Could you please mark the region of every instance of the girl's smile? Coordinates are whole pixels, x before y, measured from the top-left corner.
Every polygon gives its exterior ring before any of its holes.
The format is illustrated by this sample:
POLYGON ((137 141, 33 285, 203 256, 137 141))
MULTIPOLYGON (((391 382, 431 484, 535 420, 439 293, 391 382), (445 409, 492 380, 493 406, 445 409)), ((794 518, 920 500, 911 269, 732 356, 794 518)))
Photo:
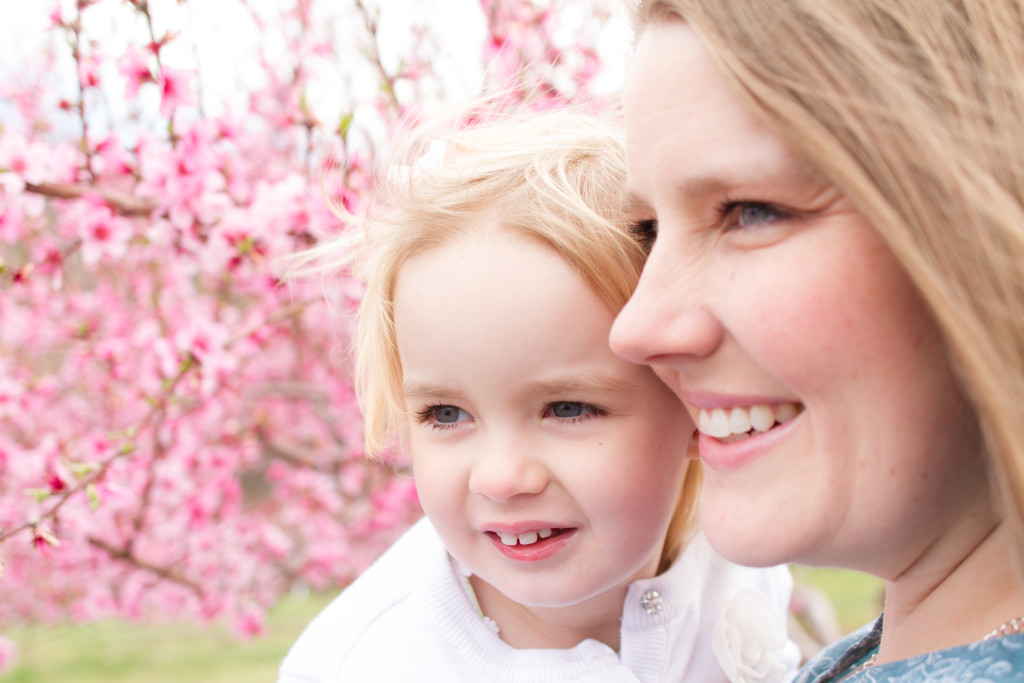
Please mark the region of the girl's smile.
POLYGON ((520 534, 488 532, 489 536, 497 549, 505 556, 512 560, 524 562, 537 562, 551 557, 567 546, 575 536, 576 530, 572 528, 550 528, 546 527, 537 531, 531 531, 520 534))

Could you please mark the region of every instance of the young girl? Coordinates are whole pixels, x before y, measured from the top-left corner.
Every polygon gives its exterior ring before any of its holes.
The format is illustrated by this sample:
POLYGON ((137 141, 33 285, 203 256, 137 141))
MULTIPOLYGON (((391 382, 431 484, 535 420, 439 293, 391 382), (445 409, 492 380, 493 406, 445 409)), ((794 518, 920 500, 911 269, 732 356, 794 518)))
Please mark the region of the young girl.
POLYGON ((694 530, 701 471, 686 455, 695 428, 678 400, 649 368, 617 359, 606 342, 612 322, 639 278, 645 254, 630 237, 622 207, 625 153, 614 129, 580 114, 557 112, 480 125, 450 134, 409 167, 393 166, 383 199, 389 211, 362 221, 362 246, 353 254, 350 240, 321 248, 311 256, 328 272, 358 262, 368 288, 358 311, 357 374, 369 455, 379 454, 398 440, 410 455, 425 518, 309 625, 281 666, 281 683, 321 681, 726 681, 712 651, 711 632, 723 602, 746 590, 762 591, 779 629, 760 662, 781 681, 797 661, 782 629, 791 585, 786 568, 746 569, 723 561, 694 530))

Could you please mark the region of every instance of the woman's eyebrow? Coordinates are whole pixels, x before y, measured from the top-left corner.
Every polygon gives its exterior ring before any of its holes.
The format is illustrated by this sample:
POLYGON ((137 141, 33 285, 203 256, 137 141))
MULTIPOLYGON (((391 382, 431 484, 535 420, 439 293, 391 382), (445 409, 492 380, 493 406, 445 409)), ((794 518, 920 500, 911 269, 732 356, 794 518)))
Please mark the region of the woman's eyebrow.
MULTIPOLYGON (((702 197, 717 194, 734 187, 745 182, 742 178, 728 179, 718 174, 709 174, 705 175, 688 176, 671 187, 672 196, 684 198, 702 197)), ((626 201, 626 209, 629 215, 645 215, 653 213, 652 203, 632 189, 627 192, 626 201)))
POLYGON ((637 216, 650 214, 653 210, 648 201, 632 190, 628 190, 627 193, 624 207, 626 214, 631 216, 635 215, 637 216))

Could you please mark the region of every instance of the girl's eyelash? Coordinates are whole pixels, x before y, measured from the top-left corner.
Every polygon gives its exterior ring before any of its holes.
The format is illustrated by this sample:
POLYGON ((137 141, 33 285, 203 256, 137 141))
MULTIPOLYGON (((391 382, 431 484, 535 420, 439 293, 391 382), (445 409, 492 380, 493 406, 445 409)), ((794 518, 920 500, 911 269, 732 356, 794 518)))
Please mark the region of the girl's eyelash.
MULTIPOLYGON (((543 415, 553 418, 564 424, 575 424, 608 414, 607 410, 593 404, 580 401, 573 401, 564 400, 550 402, 544 405, 543 415), (554 407, 559 405, 569 405, 581 407, 582 414, 568 417, 560 417, 553 414, 554 407)), ((453 408, 462 412, 463 410, 449 404, 433 404, 425 407, 414 413, 418 423, 429 425, 432 430, 442 431, 454 428, 462 424, 462 420, 448 423, 436 421, 436 412, 438 408, 453 408)))
POLYGON ((434 419, 436 409, 443 407, 451 407, 461 411, 462 410, 448 404, 434 404, 426 407, 421 410, 416 411, 415 415, 419 423, 424 424, 429 424, 432 429, 442 431, 456 427, 462 422, 443 423, 439 422, 434 419))
POLYGON ((566 401, 554 401, 545 405, 544 414, 547 415, 553 411, 553 407, 560 404, 570 404, 582 407, 584 410, 583 414, 570 417, 559 417, 555 415, 550 416, 556 419, 563 423, 575 424, 608 414, 608 411, 598 406, 588 403, 580 401, 566 401))

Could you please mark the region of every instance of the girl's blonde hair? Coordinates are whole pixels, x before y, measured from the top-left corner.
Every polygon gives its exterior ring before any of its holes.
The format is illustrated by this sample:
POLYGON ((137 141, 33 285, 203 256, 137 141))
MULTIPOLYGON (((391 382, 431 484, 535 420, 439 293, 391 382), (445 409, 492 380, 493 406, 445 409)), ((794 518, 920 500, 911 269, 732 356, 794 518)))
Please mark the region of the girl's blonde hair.
POLYGON ((886 241, 925 300, 944 335, 963 386, 975 407, 984 439, 989 473, 1020 538, 1024 540, 1024 293, 1024 8, 1012 0, 642 0, 636 15, 638 33, 650 22, 684 20, 700 33, 725 76, 765 122, 803 156, 826 173, 857 205, 886 241))
MULTIPOLYGON (((366 455, 376 457, 398 442, 407 425, 393 309, 396 278, 402 266, 410 259, 470 231, 497 222, 500 228, 554 249, 614 313, 623 307, 637 284, 647 254, 631 236, 629 216, 625 212, 625 149, 617 127, 596 117, 566 109, 541 113, 523 112, 439 133, 436 126, 424 126, 395 144, 390 165, 379 174, 374 207, 360 219, 335 206, 337 214, 352 226, 347 234, 299 257, 324 272, 338 272, 351 266, 367 288, 357 310, 355 342, 356 388, 365 419, 366 455)), ((694 528, 701 481, 700 467, 689 466, 662 553, 662 569, 676 557, 694 528)))

